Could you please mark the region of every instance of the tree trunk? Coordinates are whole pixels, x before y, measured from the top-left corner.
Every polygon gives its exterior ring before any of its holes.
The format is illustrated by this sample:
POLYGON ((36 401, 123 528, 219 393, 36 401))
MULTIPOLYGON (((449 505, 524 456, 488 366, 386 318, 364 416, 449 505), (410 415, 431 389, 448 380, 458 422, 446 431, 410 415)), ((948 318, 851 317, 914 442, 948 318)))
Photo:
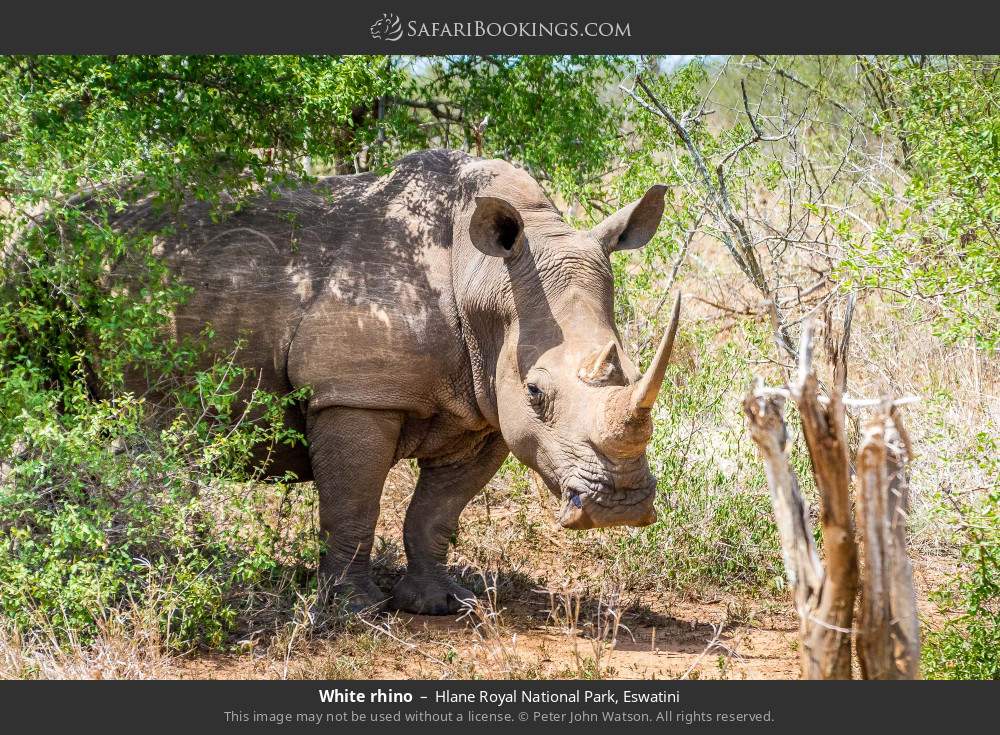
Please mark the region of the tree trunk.
MULTIPOLYGON (((811 324, 804 323, 799 348, 798 378, 795 383, 778 389, 765 388, 758 377, 744 404, 749 430, 763 457, 786 569, 800 623, 802 677, 809 679, 850 679, 852 675, 852 642, 855 601, 858 595, 859 562, 851 504, 851 467, 845 428, 846 359, 854 299, 848 303, 843 339, 833 352, 835 383, 828 399, 821 398, 812 362, 811 324), (783 413, 788 395, 796 401, 820 499, 825 568, 816 554, 806 506, 789 463, 788 435, 783 413)), ((865 562, 862 602, 858 620, 857 645, 862 674, 866 679, 918 678, 919 632, 911 567, 906 553, 905 523, 909 505, 906 466, 911 454, 910 443, 892 400, 850 400, 852 406, 879 407, 879 412, 867 426, 859 454, 857 516, 864 544, 865 562)))
POLYGON ((865 679, 914 679, 919 677, 919 628, 911 566, 906 552, 905 527, 910 503, 906 469, 909 458, 909 442, 897 411, 882 410, 866 425, 858 457, 857 519, 861 533, 864 561, 857 641, 858 653, 862 673, 865 679))
POLYGON ((858 564, 850 497, 850 465, 844 423, 844 408, 839 391, 834 390, 826 407, 819 403, 816 376, 810 372, 806 377, 796 397, 821 503, 821 521, 826 561, 826 574, 813 625, 802 643, 809 662, 806 678, 831 679, 851 679, 851 640, 854 604, 857 592, 858 564))

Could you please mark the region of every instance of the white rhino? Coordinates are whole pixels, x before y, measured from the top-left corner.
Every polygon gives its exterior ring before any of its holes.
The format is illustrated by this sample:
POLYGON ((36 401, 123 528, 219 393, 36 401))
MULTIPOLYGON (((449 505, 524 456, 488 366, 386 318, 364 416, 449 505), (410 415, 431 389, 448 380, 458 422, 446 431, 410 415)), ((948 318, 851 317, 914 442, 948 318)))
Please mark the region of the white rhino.
POLYGON ((207 204, 192 203, 170 214, 144 203, 124 212, 117 225, 128 230, 169 230, 158 247, 178 277, 193 288, 193 296, 174 314, 177 336, 196 335, 210 323, 220 350, 245 337, 240 359, 261 375, 260 387, 281 393, 307 386, 312 396, 286 420, 306 434, 309 446, 281 447, 267 457, 267 471, 276 476, 289 470, 317 484, 325 549, 320 580, 358 610, 390 601, 370 578, 370 556, 384 481, 392 465, 405 457, 419 460, 419 480, 405 518, 404 539, 409 569, 392 590, 391 603, 398 609, 427 614, 453 613, 470 594, 446 574, 446 554, 463 509, 493 476, 509 452, 534 470, 563 502, 560 525, 573 529, 653 523, 655 484, 644 452, 652 431, 650 412, 660 387, 675 332, 679 305, 648 372, 642 377, 625 352, 613 318, 612 251, 642 247, 654 234, 663 213, 665 188, 659 185, 588 232, 569 228, 532 176, 505 162, 436 149, 406 156, 386 175, 334 176, 258 199, 215 222, 207 204))

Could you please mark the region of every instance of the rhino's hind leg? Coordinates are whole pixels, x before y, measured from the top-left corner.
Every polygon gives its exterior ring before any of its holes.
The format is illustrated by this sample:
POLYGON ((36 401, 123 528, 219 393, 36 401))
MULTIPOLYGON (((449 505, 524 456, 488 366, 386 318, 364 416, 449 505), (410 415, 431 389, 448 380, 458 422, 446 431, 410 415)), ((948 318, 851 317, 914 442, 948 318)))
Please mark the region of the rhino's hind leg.
POLYGON ((360 612, 382 608, 388 599, 370 577, 370 559, 383 485, 393 462, 403 417, 400 413, 344 408, 327 408, 310 416, 308 431, 312 469, 319 496, 320 528, 327 550, 320 563, 319 580, 322 601, 333 594, 345 601, 349 611, 360 612))
POLYGON ((449 544, 458 526, 459 516, 467 504, 485 485, 500 467, 509 452, 500 435, 496 434, 485 443, 477 454, 460 463, 443 466, 421 466, 419 479, 404 522, 404 542, 408 563, 407 572, 393 588, 392 607, 412 613, 436 615, 454 613, 462 608, 463 600, 474 599, 474 594, 462 587, 448 574, 445 565, 449 544))

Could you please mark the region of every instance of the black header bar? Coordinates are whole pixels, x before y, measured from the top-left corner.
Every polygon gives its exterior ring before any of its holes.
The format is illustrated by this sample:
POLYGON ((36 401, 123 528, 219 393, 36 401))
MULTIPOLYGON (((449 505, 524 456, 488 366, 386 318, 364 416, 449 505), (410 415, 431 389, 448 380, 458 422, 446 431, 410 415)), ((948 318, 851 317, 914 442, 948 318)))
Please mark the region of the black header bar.
POLYGON ((538 53, 716 54, 743 53, 994 53, 1000 51, 998 4, 963 0, 924 6, 916 2, 839 0, 835 2, 772 0, 767 3, 725 0, 702 2, 615 0, 602 3, 440 0, 415 3, 398 0, 273 0, 269 2, 220 0, 153 2, 103 2, 92 0, 63 5, 49 1, 6 3, 0 18, 0 51, 7 53, 296 53, 435 54, 538 53))

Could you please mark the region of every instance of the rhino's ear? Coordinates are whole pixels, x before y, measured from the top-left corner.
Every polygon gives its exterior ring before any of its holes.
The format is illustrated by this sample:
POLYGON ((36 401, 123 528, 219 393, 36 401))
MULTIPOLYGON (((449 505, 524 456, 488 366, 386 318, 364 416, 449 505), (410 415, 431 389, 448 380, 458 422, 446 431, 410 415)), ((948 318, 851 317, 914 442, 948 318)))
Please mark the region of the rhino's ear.
POLYGON ((651 187, 641 198, 626 206, 597 225, 591 230, 591 234, 603 245, 606 252, 639 248, 643 246, 652 238, 661 220, 664 209, 664 194, 667 188, 664 184, 658 184, 651 187))
POLYGON ((474 246, 487 255, 505 258, 510 258, 519 252, 524 239, 522 218, 516 208, 509 202, 501 198, 489 196, 477 196, 475 209, 469 227, 469 233, 474 246))

